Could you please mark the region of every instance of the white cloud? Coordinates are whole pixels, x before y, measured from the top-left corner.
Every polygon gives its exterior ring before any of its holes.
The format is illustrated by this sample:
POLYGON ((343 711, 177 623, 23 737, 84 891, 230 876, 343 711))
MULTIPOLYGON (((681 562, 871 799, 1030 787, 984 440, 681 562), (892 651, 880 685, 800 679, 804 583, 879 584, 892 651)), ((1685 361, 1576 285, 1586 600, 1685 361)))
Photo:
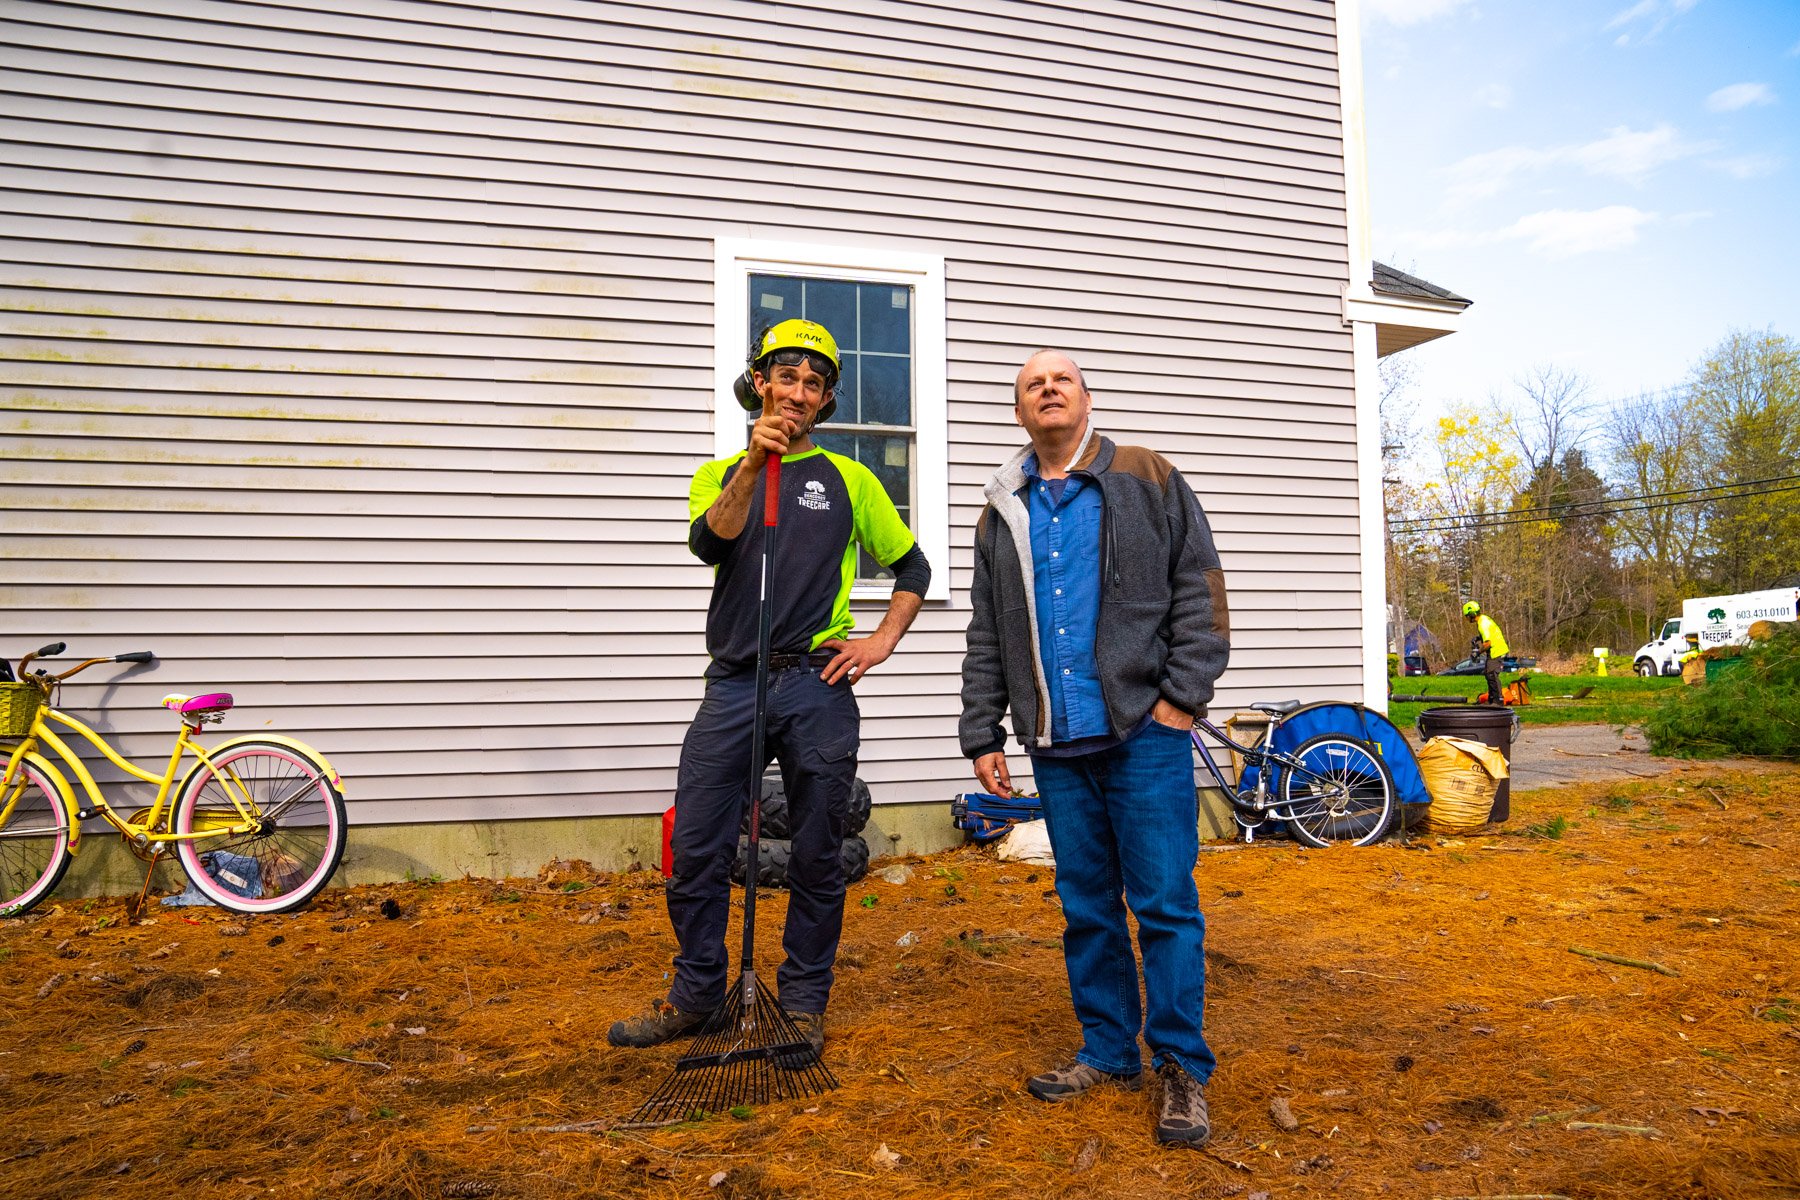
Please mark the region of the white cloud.
POLYGON ((1707 151, 1708 146, 1685 141, 1674 127, 1666 124, 1640 131, 1620 126, 1592 142, 1539 148, 1519 146, 1506 147, 1469 156, 1450 167, 1449 196, 1454 199, 1465 200, 1495 195, 1516 176, 1571 165, 1590 175, 1639 181, 1661 166, 1707 151))
POLYGON ((1684 143, 1672 126, 1665 124, 1650 130, 1634 131, 1627 127, 1616 127, 1602 139, 1579 146, 1564 147, 1557 151, 1561 159, 1578 164, 1590 174, 1631 179, 1640 178, 1661 166, 1696 153, 1700 147, 1684 143))
POLYGON ((1469 0, 1365 0, 1363 10, 1366 16, 1374 20, 1383 20, 1398 26, 1407 26, 1437 19, 1466 4, 1469 0))
POLYGON ((1529 214, 1502 228, 1490 230, 1443 230, 1401 234, 1398 240, 1416 252, 1523 242, 1527 251, 1546 259, 1562 259, 1584 254, 1618 250, 1637 243, 1640 230, 1663 219, 1657 215, 1628 206, 1609 206, 1593 210, 1547 210, 1529 214))
POLYGON ((1588 211, 1550 210, 1528 215, 1496 234, 1496 241, 1523 240, 1531 252, 1547 258, 1560 259, 1582 254, 1620 249, 1636 243, 1639 229, 1656 220, 1656 216, 1631 207, 1615 205, 1588 211))
POLYGON ((1603 28, 1609 30, 1623 26, 1639 19, 1649 17, 1657 13, 1660 7, 1660 0, 1641 0, 1637 4, 1615 15, 1603 28))
POLYGON ((1708 165, 1735 179, 1746 180, 1766 177, 1779 171, 1785 162, 1779 155, 1765 155, 1746 155, 1711 161, 1708 165))
POLYGON ((1635 4, 1619 12, 1603 26, 1603 30, 1628 29, 1615 40, 1614 45, 1625 46, 1635 41, 1640 43, 1654 39, 1677 17, 1690 11, 1700 0, 1640 0, 1635 4), (1640 32, 1627 27, 1635 26, 1642 21, 1647 27, 1640 32))
POLYGON ((1748 107, 1772 104, 1777 99, 1774 93, 1766 84, 1746 82, 1731 85, 1716 90, 1707 97, 1705 105, 1709 112, 1720 113, 1734 111, 1748 107))
POLYGON ((1505 109, 1510 107, 1513 93, 1509 85, 1502 83, 1490 83, 1479 88, 1474 92, 1473 100, 1484 107, 1495 109, 1505 109))

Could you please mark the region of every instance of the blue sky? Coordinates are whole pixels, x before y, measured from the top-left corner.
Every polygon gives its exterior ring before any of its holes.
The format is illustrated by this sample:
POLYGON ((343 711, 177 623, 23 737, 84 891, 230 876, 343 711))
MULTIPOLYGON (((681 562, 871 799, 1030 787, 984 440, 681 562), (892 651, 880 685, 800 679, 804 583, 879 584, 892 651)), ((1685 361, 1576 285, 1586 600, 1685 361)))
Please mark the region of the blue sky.
POLYGON ((1677 385, 1732 328, 1769 329, 1800 340, 1800 0, 1362 0, 1374 256, 1474 300, 1458 333, 1410 351, 1422 411, 1517 394, 1512 382, 1528 367, 1547 365, 1584 376, 1597 403, 1677 385))

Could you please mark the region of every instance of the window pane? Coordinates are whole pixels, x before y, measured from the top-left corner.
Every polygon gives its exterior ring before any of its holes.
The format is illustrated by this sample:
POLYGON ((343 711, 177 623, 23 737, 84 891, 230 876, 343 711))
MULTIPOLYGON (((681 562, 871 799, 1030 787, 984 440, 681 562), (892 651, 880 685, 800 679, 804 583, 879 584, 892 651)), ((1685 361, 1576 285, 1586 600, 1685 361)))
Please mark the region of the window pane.
POLYGON ((906 354, 911 352, 911 288, 889 284, 862 284, 860 288, 861 313, 859 349, 864 352, 906 354))
POLYGON ((802 308, 802 281, 794 278, 754 275, 749 279, 750 323, 751 327, 745 340, 748 347, 750 338, 780 321, 804 315, 802 308))
POLYGON ((832 416, 833 421, 847 423, 862 423, 862 408, 859 398, 859 384, 861 372, 861 360, 859 356, 845 355, 841 363, 840 380, 835 392, 837 406, 832 416))
POLYGON ((823 325, 832 334, 841 354, 854 353, 861 347, 857 331, 856 302, 857 284, 845 281, 823 280, 806 280, 805 285, 805 311, 803 315, 808 319, 823 325))
POLYGON ((868 424, 912 425, 911 382, 911 361, 909 357, 889 357, 864 354, 861 358, 861 404, 859 422, 868 424))
MULTIPOLYGON (((813 440, 821 447, 861 463, 872 471, 894 504, 900 517, 910 528, 912 523, 911 487, 912 481, 910 436, 891 437, 835 432, 820 429, 814 431, 813 440)), ((893 574, 865 552, 861 552, 857 574, 858 579, 888 579, 893 574)))

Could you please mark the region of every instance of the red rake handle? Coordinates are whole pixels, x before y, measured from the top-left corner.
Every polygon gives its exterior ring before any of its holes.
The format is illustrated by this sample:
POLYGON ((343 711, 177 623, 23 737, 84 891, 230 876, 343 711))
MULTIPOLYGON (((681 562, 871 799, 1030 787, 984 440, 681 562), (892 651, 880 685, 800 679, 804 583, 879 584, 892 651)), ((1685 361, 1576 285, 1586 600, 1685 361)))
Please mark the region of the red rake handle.
POLYGON ((765 471, 765 492, 764 497, 765 507, 764 522, 766 528, 778 526, 781 461, 780 455, 773 455, 766 458, 765 471))

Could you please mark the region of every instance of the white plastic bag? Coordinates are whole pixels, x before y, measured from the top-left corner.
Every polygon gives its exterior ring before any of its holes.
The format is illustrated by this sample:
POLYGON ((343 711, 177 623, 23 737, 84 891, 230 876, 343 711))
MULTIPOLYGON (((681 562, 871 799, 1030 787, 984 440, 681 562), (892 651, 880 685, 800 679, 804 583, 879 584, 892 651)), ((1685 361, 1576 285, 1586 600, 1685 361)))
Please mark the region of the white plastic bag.
POLYGON ((1046 824, 1042 819, 1015 824, 995 843, 997 856, 1001 860, 1053 867, 1055 862, 1046 824))

